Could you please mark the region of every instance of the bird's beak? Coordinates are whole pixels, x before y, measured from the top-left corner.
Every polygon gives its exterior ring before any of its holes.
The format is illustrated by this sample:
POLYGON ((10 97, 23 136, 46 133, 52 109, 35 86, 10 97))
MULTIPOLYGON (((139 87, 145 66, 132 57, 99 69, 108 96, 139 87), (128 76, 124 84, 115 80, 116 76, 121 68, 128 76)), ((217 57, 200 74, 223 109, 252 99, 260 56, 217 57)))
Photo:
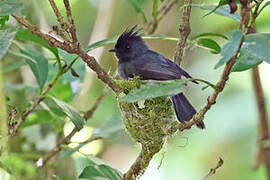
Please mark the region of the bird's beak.
POLYGON ((109 52, 117 52, 117 49, 110 49, 109 52))

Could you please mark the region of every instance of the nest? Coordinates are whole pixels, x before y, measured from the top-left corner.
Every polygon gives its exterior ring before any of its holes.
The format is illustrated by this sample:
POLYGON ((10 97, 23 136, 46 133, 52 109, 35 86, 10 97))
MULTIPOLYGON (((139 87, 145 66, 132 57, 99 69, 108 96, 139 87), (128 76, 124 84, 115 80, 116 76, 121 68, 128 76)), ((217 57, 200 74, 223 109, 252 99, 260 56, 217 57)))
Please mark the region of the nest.
MULTIPOLYGON (((168 136, 172 135, 173 132, 170 131, 171 127, 178 123, 175 119, 174 113, 170 99, 167 97, 156 97, 158 98, 149 99, 144 101, 143 106, 138 104, 138 102, 134 103, 124 102, 119 103, 123 119, 126 129, 134 140, 142 145, 142 149, 147 152, 151 154, 155 154, 162 148, 165 141, 168 136)), ((128 94, 131 90, 135 88, 139 88, 143 83, 142 81, 136 79, 133 81, 129 81, 117 80, 116 82, 123 93, 128 94)))

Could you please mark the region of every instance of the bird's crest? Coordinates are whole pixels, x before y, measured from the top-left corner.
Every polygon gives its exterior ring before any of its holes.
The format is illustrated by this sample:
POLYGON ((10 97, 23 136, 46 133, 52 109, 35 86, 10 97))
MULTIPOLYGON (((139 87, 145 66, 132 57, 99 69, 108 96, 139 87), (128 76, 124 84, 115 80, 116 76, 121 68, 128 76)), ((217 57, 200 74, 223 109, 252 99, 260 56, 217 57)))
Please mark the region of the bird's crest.
POLYGON ((134 26, 130 29, 126 29, 121 35, 118 40, 117 43, 121 44, 129 40, 137 40, 135 39, 139 40, 141 39, 140 32, 141 29, 137 29, 137 25, 134 26))

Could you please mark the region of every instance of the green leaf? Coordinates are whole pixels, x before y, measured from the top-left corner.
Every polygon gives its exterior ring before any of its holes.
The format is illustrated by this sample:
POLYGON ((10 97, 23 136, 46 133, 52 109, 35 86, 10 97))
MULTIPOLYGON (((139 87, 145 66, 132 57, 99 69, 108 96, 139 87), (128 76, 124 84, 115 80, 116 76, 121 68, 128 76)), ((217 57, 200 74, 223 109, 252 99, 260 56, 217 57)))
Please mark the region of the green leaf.
POLYGON ((257 33, 253 34, 248 34, 245 38, 244 44, 243 47, 247 48, 250 53, 251 53, 262 60, 268 63, 270 63, 270 33, 257 33))
POLYGON ((1 0, 0 3, 0 16, 6 16, 16 13, 20 12, 23 8, 23 3, 21 2, 19 2, 15 0, 1 0))
POLYGON ((35 43, 46 48, 52 52, 57 58, 58 56, 58 52, 57 48, 49 46, 47 42, 41 38, 36 35, 31 33, 28 29, 20 29, 17 33, 15 37, 15 39, 25 41, 30 41, 35 43))
POLYGON ((34 113, 30 114, 26 120, 27 121, 24 121, 20 127, 20 128, 24 128, 35 125, 40 124, 50 124, 57 129, 64 127, 63 126, 63 120, 62 123, 60 123, 59 118, 55 115, 47 110, 43 109, 36 109, 34 113), (62 124, 62 127, 61 126, 62 124))
POLYGON ((118 38, 119 37, 114 37, 106 39, 100 41, 94 42, 96 43, 91 44, 85 48, 85 51, 89 52, 90 51, 103 46, 112 44, 116 43, 116 42, 118 38))
POLYGON ((259 15, 263 10, 263 9, 270 5, 270 1, 269 1, 265 3, 261 8, 258 13, 259 15))
POLYGON ((143 17, 144 22, 147 23, 147 19, 142 9, 142 4, 146 1, 144 0, 128 0, 128 2, 132 5, 136 12, 141 14, 143 17))
MULTIPOLYGON (((192 6, 205 10, 210 10, 212 12, 214 9, 215 11, 213 12, 216 14, 227 17, 231 18, 239 22, 241 21, 241 17, 239 13, 237 12, 236 12, 233 14, 230 13, 230 7, 227 5, 222 6, 215 10, 215 9, 218 6, 204 5, 198 5, 196 4, 192 6)), ((209 16, 209 13, 208 14, 209 16)))
POLYGON ((34 50, 26 49, 28 50, 21 50, 21 53, 27 56, 28 57, 26 61, 26 62, 30 67, 33 73, 34 74, 40 88, 41 89, 42 89, 47 80, 48 74, 48 62, 46 58, 40 53, 34 50))
POLYGON ((197 44, 199 45, 207 48, 211 50, 209 51, 215 54, 219 54, 221 50, 220 45, 219 47, 218 43, 211 39, 206 38, 202 38, 198 40, 197 44))
POLYGON ((195 36, 190 39, 193 40, 203 37, 210 36, 216 37, 220 37, 224 39, 228 40, 228 37, 222 34, 218 33, 213 33, 209 32, 211 33, 202 33, 195 36))
POLYGON ((232 71, 241 71, 246 70, 258 65, 259 64, 263 61, 270 63, 270 33, 256 33, 254 34, 250 34, 246 35, 245 39, 241 48, 240 54, 234 66, 232 71))
MULTIPOLYGON (((89 52, 90 51, 103 46, 108 45, 115 44, 118 38, 118 36, 116 37, 114 37, 99 41, 95 42, 96 43, 91 44, 85 48, 85 51, 89 52)), ((171 37, 172 36, 161 35, 156 34, 154 35, 142 35, 142 38, 146 40, 163 40, 176 41, 177 43, 178 39, 179 38, 171 37)))
POLYGON ((0 16, 0 29, 4 29, 5 27, 5 23, 9 20, 9 16, 0 16))
POLYGON ((208 13, 203 16, 204 17, 205 17, 213 13, 219 8, 222 6, 226 5, 227 3, 228 5, 228 0, 220 0, 218 5, 212 10, 208 13))
POLYGON ((229 40, 228 41, 222 48, 221 52, 221 56, 223 56, 216 65, 215 68, 216 69, 221 66, 227 63, 236 53, 243 38, 243 32, 238 30, 237 31, 233 31, 229 36, 229 40))
POLYGON ((2 59, 6 53, 9 47, 12 43, 13 38, 14 39, 16 32, 14 29, 9 29, 7 30, 0 30, 0 59, 2 59))
POLYGON ((57 82, 52 88, 49 92, 48 94, 52 96, 65 102, 71 102, 74 96, 73 91, 72 93, 71 83, 63 78, 62 78, 57 81, 57 82))
POLYGON ((241 49, 239 56, 237 59, 237 60, 232 69, 232 72, 237 72, 247 70, 256 66, 260 64, 261 62, 262 64, 262 60, 261 60, 253 54, 246 49, 241 49))
POLYGON ((157 97, 166 96, 170 96, 175 95, 181 92, 182 92, 182 86, 188 81, 184 80, 174 80, 170 81, 161 82, 158 84, 149 84, 143 85, 139 88, 138 89, 134 89, 125 96, 123 97, 119 97, 119 102, 136 102, 142 100, 149 99, 157 97))
POLYGON ((123 176, 120 172, 115 169, 114 169, 107 165, 103 164, 99 165, 91 165, 84 168, 84 169, 79 176, 79 178, 91 178, 91 180, 98 180, 102 179, 107 180, 122 180, 122 176, 123 176))
POLYGON ((63 101, 60 100, 53 97, 51 97, 52 101, 53 99, 54 101, 62 110, 70 119, 75 126, 78 131, 83 128, 84 124, 85 124, 85 120, 84 119, 80 114, 78 110, 77 110, 72 106, 68 104, 63 101))

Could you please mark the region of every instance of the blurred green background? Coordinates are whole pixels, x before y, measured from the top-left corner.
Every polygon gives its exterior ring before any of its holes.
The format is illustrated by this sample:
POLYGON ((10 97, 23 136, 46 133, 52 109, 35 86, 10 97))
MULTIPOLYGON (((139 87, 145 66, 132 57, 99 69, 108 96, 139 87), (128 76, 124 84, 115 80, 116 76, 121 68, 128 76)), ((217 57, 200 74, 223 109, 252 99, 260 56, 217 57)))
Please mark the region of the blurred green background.
MULTIPOLYGON (((238 73, 232 73, 225 89, 219 97, 216 104, 205 116, 206 130, 202 131, 194 127, 190 130, 184 131, 169 139, 166 145, 160 153, 154 157, 146 172, 140 179, 145 180, 176 180, 180 179, 189 180, 201 179, 217 164, 219 156, 224 160, 224 164, 211 179, 226 180, 253 179, 262 180, 267 179, 266 172, 263 164, 256 172, 252 169, 256 161, 258 117, 256 104, 251 79, 251 72, 250 70, 238 73)), ((100 40, 119 35, 127 28, 137 24, 143 28, 143 20, 141 14, 138 14, 127 0, 70 0, 80 42, 83 47, 100 40)), ((37 160, 53 148, 57 141, 56 131, 63 126, 66 135, 73 125, 69 122, 52 119, 46 112, 40 111, 33 114, 28 118, 44 118, 44 123, 27 127, 23 129, 19 137, 11 138, 10 143, 10 156, 5 160, 15 172, 14 179, 50 179, 48 175, 50 168, 37 169, 35 164, 37 160)), ((134 161, 139 152, 139 145, 134 143, 123 129, 122 130, 112 136, 86 145, 71 156, 61 153, 57 159, 53 160, 53 169, 58 179, 76 179, 78 175, 89 162, 88 156, 93 155, 100 158, 111 166, 124 173, 134 161)), ((76 79, 69 75, 62 78, 52 90, 51 94, 67 102, 72 102, 73 106, 82 111, 88 110, 95 100, 103 92, 103 85, 91 70, 83 68, 84 64, 77 61, 77 66, 81 68, 82 77, 76 79)), ((23 66, 15 70, 4 73, 5 94, 11 99, 7 102, 9 110, 15 107, 22 109, 28 105, 33 93, 26 85, 32 87, 37 85, 29 66, 23 66)), ((213 69, 221 55, 213 55, 206 49, 192 47, 187 50, 181 66, 195 78, 205 79, 214 83, 218 81, 223 68, 213 69)), ((88 138, 95 128, 106 126, 123 128, 119 110, 114 94, 110 92, 105 98, 85 127, 72 141, 82 141, 88 138)), ((214 32, 227 34, 234 29, 238 29, 238 23, 231 19, 213 14, 204 18, 201 17, 207 12, 193 7, 191 19, 192 36, 205 32, 214 32)), ((46 0, 24 0, 25 7, 23 13, 31 23, 38 25, 44 31, 50 31, 51 27, 56 24, 56 19, 51 8, 46 0)), ((178 31, 181 15, 179 9, 181 2, 173 7, 159 25, 155 34, 161 34, 178 37, 178 31)), ((101 65, 112 74, 116 71, 117 61, 113 54, 107 51, 113 46, 107 46, 88 52, 98 59, 101 65)), ((184 92, 189 98, 196 109, 200 109, 206 102, 207 97, 211 94, 212 89, 200 90, 204 85, 189 85, 184 92)), ((147 44, 153 49, 173 60, 176 42, 156 40, 148 40, 147 44)), ((261 76, 265 94, 269 117, 270 117, 270 106, 269 102, 270 92, 270 65, 263 62, 260 66, 261 76)), ((270 10, 266 8, 257 21, 257 32, 270 32, 269 20, 270 10)), ((151 16, 152 1, 146 1, 142 6, 147 18, 151 16)), ((4 68, 20 59, 9 54, 3 60, 4 68)), ((64 8, 61 0, 55 0, 60 9, 64 14, 64 8)), ((4 170, 0 170, 0 179, 4 180, 4 170)), ((15 25, 14 19, 9 21, 10 25, 15 25)), ((217 39, 220 44, 225 44, 221 40, 217 39)), ((214 3, 211 1, 204 1, 203 3, 214 3)), ((74 147, 78 144, 74 143, 69 146, 74 147)), ((193 3, 201 3, 199 0, 193 3)))

